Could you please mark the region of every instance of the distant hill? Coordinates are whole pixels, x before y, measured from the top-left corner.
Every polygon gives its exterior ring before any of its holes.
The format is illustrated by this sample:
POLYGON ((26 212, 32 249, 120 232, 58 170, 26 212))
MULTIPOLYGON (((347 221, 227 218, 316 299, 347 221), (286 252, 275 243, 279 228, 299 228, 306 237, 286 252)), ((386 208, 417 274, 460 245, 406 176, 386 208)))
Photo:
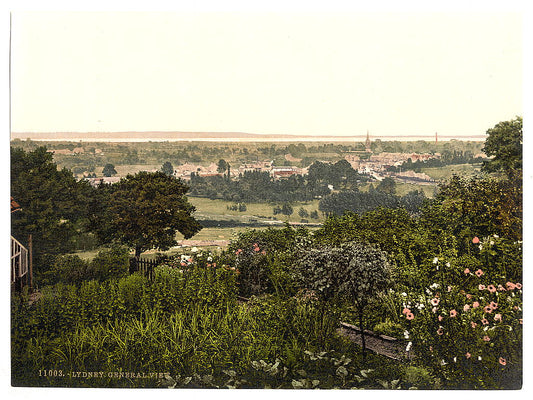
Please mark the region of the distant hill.
POLYGON ((302 137, 302 135, 278 135, 257 134, 238 132, 191 132, 169 131, 149 131, 143 132, 125 131, 123 132, 12 132, 11 139, 25 139, 29 138, 35 140, 56 140, 61 139, 68 140, 82 138, 107 139, 166 139, 170 140, 183 139, 187 140, 202 139, 215 139, 238 138, 251 139, 255 138, 259 139, 266 138, 272 139, 279 138, 284 138, 288 136, 302 137))

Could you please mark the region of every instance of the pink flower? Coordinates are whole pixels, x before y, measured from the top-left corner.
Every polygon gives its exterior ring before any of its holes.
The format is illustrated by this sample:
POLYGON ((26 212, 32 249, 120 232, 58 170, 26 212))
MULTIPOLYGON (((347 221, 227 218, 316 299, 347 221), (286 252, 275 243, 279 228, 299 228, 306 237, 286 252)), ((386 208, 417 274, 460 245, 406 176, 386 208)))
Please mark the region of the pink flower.
POLYGON ((485 290, 486 289, 485 285, 481 284, 478 286, 479 291, 480 290, 485 290))
POLYGON ((471 355, 468 351, 465 355, 465 356, 468 360, 471 356, 471 355))
POLYGON ((433 307, 432 310, 433 313, 436 313, 438 309, 437 307, 433 307))
POLYGON ((484 274, 482 270, 480 269, 478 269, 475 273, 476 276, 479 277, 480 277, 484 274))
POLYGON ((450 317, 452 317, 452 318, 456 317, 457 313, 458 312, 454 309, 453 308, 450 312, 450 317))
POLYGON ((521 317, 519 320, 520 325, 521 324, 523 324, 523 320, 521 317))
POLYGON ((499 359, 499 363, 504 366, 506 365, 506 359, 501 357, 499 359))
POLYGON ((489 292, 494 293, 496 292, 496 287, 495 289, 494 284, 493 286, 492 284, 488 286, 487 289, 489 292))
POLYGON ((471 299, 472 297, 472 295, 470 294, 466 294, 467 299, 471 299))
POLYGON ((439 327, 437 331, 438 336, 439 335, 443 335, 443 328, 441 327, 439 327))
POLYGON ((480 303, 476 301, 472 304, 473 308, 478 308, 480 305, 480 303))
POLYGON ((236 250, 235 254, 238 255, 242 252, 242 249, 237 249, 239 250, 236 250))
POLYGON ((262 251, 261 252, 262 255, 266 255, 266 251, 264 250, 262 251))
POLYGON ((487 342, 491 340, 489 336, 485 335, 483 338, 483 340, 487 342))
POLYGON ((406 319, 408 320, 410 320, 414 319, 414 314, 410 312, 406 314, 406 319))
POLYGON ((484 307, 484 312, 489 313, 491 313, 493 310, 491 306, 489 305, 488 305, 484 307))
POLYGON ((477 236, 473 238, 472 241, 474 244, 478 244, 480 241, 478 237, 477 236))
POLYGON ((443 320, 443 316, 441 315, 439 315, 438 318, 439 322, 443 320))
POLYGON ((510 290, 514 290, 516 287, 516 285, 515 284, 511 282, 507 282, 506 285, 509 291, 510 290))
POLYGON ((488 325, 489 323, 489 321, 485 318, 484 317, 481 321, 483 325, 488 325))
POLYGON ((411 312, 409 308, 408 309, 407 307, 403 309, 402 314, 406 315, 406 314, 411 312))
POLYGON ((470 305, 466 304, 465 304, 463 308, 463 309, 465 312, 469 310, 470 309, 470 305))
POLYGON ((522 288, 522 284, 520 283, 516 283, 515 285, 517 289, 521 289, 522 288))
POLYGON ((498 286, 498 291, 505 291, 506 290, 501 284, 499 285, 498 286))
POLYGON ((502 317, 502 315, 498 313, 498 314, 495 315, 494 318, 495 321, 501 321, 502 317))
POLYGON ((469 274, 470 272, 469 268, 467 268, 464 270, 464 274, 469 274))
POLYGON ((434 298, 430 301, 431 305, 436 306, 439 304, 439 300, 438 298, 434 298))
POLYGON ((490 306, 493 310, 494 308, 494 310, 498 308, 498 303, 497 303, 493 301, 491 301, 490 306))
POLYGON ((471 322, 471 326, 474 330, 477 326, 477 323, 476 323, 472 321, 471 322))

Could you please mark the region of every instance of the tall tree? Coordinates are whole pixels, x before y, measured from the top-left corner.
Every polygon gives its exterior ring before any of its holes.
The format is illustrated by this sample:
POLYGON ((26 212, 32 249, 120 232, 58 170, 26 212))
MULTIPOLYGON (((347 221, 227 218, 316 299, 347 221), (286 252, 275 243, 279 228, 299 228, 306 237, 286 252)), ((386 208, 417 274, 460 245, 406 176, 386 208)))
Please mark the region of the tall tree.
POLYGON ((514 120, 501 122, 496 125, 492 128, 487 130, 488 135, 483 150, 487 155, 493 157, 491 160, 483 164, 483 169, 488 172, 502 171, 509 176, 521 174, 522 168, 523 126, 522 117, 516 117, 514 120))
POLYGON ((109 163, 104 166, 102 173, 104 177, 110 177, 117 174, 117 172, 113 164, 112 164, 109 163))
POLYGON ((166 175, 171 176, 174 174, 174 168, 172 164, 168 161, 166 161, 162 166, 161 171, 166 174, 166 175))
POLYGON ((21 205, 21 210, 12 215, 12 224, 11 228, 13 236, 25 244, 29 234, 33 236, 34 262, 37 274, 41 268, 46 266, 44 260, 49 255, 53 255, 72 250, 74 245, 74 240, 80 226, 78 222, 84 219, 87 215, 87 204, 92 192, 90 185, 85 181, 76 181, 71 171, 66 169, 58 170, 57 166, 53 161, 53 155, 44 147, 40 147, 33 151, 27 152, 19 148, 11 148, 11 196, 21 205))
POLYGON ((188 201, 185 195, 189 188, 181 180, 173 178, 161 172, 150 173, 143 171, 135 175, 129 175, 116 184, 111 186, 106 222, 100 229, 100 233, 106 235, 108 239, 113 239, 135 249, 135 255, 139 256, 144 251, 154 248, 165 250, 177 244, 175 237, 178 230, 187 240, 201 230, 202 226, 192 215, 196 209, 188 201))

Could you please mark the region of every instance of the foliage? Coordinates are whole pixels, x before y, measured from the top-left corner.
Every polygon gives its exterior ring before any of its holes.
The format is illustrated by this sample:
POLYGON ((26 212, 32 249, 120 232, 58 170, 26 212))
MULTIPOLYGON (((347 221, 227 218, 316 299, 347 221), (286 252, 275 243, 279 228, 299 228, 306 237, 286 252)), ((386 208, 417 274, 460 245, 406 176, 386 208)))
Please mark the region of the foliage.
POLYGON ((77 182, 70 171, 65 169, 59 170, 52 160, 52 154, 44 147, 38 147, 34 151, 26 152, 19 148, 11 148, 11 196, 21 205, 21 210, 11 214, 11 234, 23 244, 27 246, 28 235, 32 235, 35 271, 37 275, 49 268, 49 261, 53 256, 73 250, 76 237, 81 229, 81 224, 87 216, 88 204, 92 196, 92 189, 88 183, 83 181, 77 182))
POLYGON ((177 230, 188 239, 201 230, 201 226, 192 215, 196 209, 187 200, 185 196, 188 188, 181 180, 168 176, 161 172, 150 173, 146 172, 140 172, 135 175, 129 175, 118 183, 109 187, 109 204, 105 211, 105 216, 100 222, 99 232, 100 236, 108 240, 112 239, 134 248, 136 257, 144 251, 153 248, 164 250, 177 244, 175 236, 177 230))
POLYGON ((294 249, 298 237, 304 237, 308 235, 307 231, 303 229, 297 230, 287 226, 283 229, 269 228, 265 230, 251 230, 240 234, 238 238, 230 244, 228 251, 229 263, 235 266, 238 275, 239 293, 243 296, 247 296, 273 292, 286 294, 294 292, 294 285, 291 272, 291 268, 294 257, 294 249))
POLYGON ((522 240, 522 186, 520 182, 515 180, 505 180, 490 178, 478 178, 464 179, 458 176, 454 176, 447 183, 440 185, 439 192, 435 199, 422 212, 422 222, 434 232, 435 238, 445 232, 453 234, 463 249, 473 236, 488 236, 494 234, 516 240, 522 240))
POLYGON ((360 214, 382 207, 391 208, 399 208, 403 207, 407 209, 412 213, 417 213, 424 202, 426 198, 423 192, 414 192, 402 197, 392 194, 393 188, 380 188, 380 190, 370 190, 367 192, 362 192, 358 190, 346 191, 331 194, 321 199, 319 205, 319 210, 327 214, 341 215, 347 211, 354 212, 360 214))
POLYGON ((446 259, 435 258, 434 263, 435 274, 433 283, 425 288, 410 288, 403 305, 404 323, 418 360, 449 386, 456 388, 517 388, 521 387, 522 299, 521 282, 513 282, 494 272, 479 268, 474 271, 452 258, 446 259))
POLYGON ((90 277, 92 276, 89 262, 82 260, 78 255, 64 255, 60 256, 56 256, 51 268, 43 274, 43 283, 48 285, 60 282, 68 284, 79 284, 90 277))
POLYGON ((113 164, 108 163, 108 164, 105 165, 102 171, 103 176, 105 177, 109 177, 113 176, 117 174, 117 172, 113 164))
POLYGON ((174 168, 172 164, 168 161, 166 161, 162 166, 160 171, 169 176, 172 176, 174 173, 174 168))
POLYGON ((120 278, 126 276, 129 272, 129 252, 127 248, 118 246, 115 246, 110 248, 99 251, 90 264, 92 275, 95 279, 102 281, 113 278, 120 278))
POLYGON ((489 172, 502 171, 509 176, 513 176, 521 172, 522 168, 522 155, 523 135, 522 128, 523 122, 522 117, 517 117, 513 120, 509 121, 500 122, 487 131, 488 136, 486 140, 483 150, 487 155, 493 157, 491 160, 483 164, 483 169, 489 172))

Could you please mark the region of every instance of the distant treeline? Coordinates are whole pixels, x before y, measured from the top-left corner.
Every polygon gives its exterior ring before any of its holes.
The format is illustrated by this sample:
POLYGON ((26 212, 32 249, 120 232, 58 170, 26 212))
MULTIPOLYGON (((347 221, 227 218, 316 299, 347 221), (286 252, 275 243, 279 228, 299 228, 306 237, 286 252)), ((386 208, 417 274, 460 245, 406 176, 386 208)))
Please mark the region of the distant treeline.
POLYGON ((325 214, 341 216, 347 211, 353 212, 361 215, 367 212, 381 207, 386 208, 403 208, 411 214, 417 214, 426 199, 425 193, 419 191, 412 191, 404 196, 400 196, 374 189, 372 185, 367 193, 356 190, 345 191, 337 193, 333 193, 320 200, 319 205, 319 210, 325 214))
MULTIPOLYGON (((313 143, 253 143, 233 142, 229 143, 211 142, 132 142, 115 143, 111 142, 50 142, 15 139, 11 142, 12 146, 31 151, 43 145, 52 150, 72 150, 83 147, 83 153, 73 154, 54 154, 54 160, 59 166, 71 169, 74 174, 91 173, 95 172, 99 175, 103 166, 109 163, 115 165, 161 165, 168 160, 174 167, 188 162, 207 166, 223 158, 235 168, 242 163, 267 160, 275 161, 275 165, 288 165, 307 167, 317 160, 335 162, 343 159, 348 152, 358 152, 361 157, 365 157, 365 147, 362 142, 330 143, 319 142, 313 143), (297 160, 289 161, 284 157, 288 153, 297 160)), ((436 143, 429 141, 384 141, 372 139, 371 150, 375 155, 382 152, 405 153, 440 153, 444 159, 447 155, 459 152, 477 154, 481 152, 483 142, 463 141, 449 141, 436 143)))
POLYGON ((487 159, 480 156, 475 157, 471 151, 453 150, 455 151, 445 151, 442 153, 440 158, 435 158, 422 161, 417 159, 414 163, 410 158, 399 167, 393 166, 388 167, 388 171, 395 172, 410 170, 420 173, 423 168, 434 168, 443 167, 448 165, 467 164, 476 164, 481 163, 487 159))
POLYGON ((236 202, 285 202, 308 201, 326 196, 331 192, 331 188, 344 190, 356 188, 359 183, 368 181, 369 177, 357 173, 345 159, 333 164, 323 163, 318 161, 310 165, 307 176, 293 175, 287 178, 276 180, 267 172, 251 171, 245 172, 235 179, 230 179, 226 176, 212 176, 202 177, 195 173, 191 174, 189 195, 194 196, 207 197, 211 199, 221 199, 236 202))

